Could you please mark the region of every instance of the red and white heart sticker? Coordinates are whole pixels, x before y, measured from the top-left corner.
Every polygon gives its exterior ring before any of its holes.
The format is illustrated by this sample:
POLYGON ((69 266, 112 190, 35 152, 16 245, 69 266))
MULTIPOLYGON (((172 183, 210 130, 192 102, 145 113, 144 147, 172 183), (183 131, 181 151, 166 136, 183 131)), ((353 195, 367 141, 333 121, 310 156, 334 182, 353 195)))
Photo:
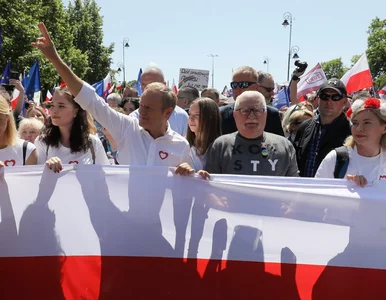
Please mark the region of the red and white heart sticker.
POLYGON ((5 166, 15 166, 16 162, 16 161, 12 159, 13 160, 5 160, 4 163, 5 166))
POLYGON ((165 160, 169 155, 168 153, 163 151, 159 151, 159 158, 160 156, 161 160, 165 160))

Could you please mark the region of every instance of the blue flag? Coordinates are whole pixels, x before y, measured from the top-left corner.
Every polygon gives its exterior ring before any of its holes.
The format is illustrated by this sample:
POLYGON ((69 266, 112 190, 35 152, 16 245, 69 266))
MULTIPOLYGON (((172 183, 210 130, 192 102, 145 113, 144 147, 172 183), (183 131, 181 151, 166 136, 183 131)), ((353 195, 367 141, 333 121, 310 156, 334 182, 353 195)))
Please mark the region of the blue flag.
POLYGON ((272 105, 278 109, 279 109, 283 106, 287 106, 288 107, 290 106, 289 95, 289 87, 283 87, 277 94, 274 99, 272 103, 272 105))
POLYGON ((138 75, 137 82, 135 86, 136 90, 137 88, 138 94, 140 96, 142 95, 141 82, 142 68, 140 68, 138 75))
POLYGON ((10 65, 10 61, 9 60, 4 70, 0 79, 0 84, 9 84, 10 75, 11 75, 10 65))
POLYGON ((104 81, 102 80, 98 82, 93 84, 92 86, 95 90, 96 93, 101 97, 103 97, 104 89, 104 81))
POLYGON ((40 71, 38 62, 37 60, 31 68, 27 76, 28 78, 23 80, 24 85, 25 89, 25 94, 29 101, 30 100, 34 100, 34 94, 37 92, 41 91, 40 71))

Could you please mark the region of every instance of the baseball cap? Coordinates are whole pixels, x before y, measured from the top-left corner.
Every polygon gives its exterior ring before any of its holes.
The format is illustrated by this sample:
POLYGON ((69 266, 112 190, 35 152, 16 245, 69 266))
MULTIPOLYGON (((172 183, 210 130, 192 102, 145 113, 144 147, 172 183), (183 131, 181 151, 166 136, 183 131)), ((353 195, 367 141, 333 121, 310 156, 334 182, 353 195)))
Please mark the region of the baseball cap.
POLYGON ((326 89, 330 89, 334 90, 339 93, 339 95, 343 96, 347 96, 347 91, 344 83, 340 80, 336 78, 332 78, 324 82, 320 88, 319 89, 317 93, 319 95, 322 91, 326 89))

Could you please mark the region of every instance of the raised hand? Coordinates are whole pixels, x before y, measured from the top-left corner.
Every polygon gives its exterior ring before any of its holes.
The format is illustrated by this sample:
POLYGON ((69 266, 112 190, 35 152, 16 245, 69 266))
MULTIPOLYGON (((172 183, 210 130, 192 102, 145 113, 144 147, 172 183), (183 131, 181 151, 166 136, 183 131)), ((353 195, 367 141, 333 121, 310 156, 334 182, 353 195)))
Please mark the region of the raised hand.
POLYGON ((32 46, 39 49, 46 58, 52 62, 60 58, 57 52, 54 44, 50 36, 44 23, 40 22, 42 23, 39 23, 39 28, 42 34, 42 37, 37 37, 36 42, 32 42, 31 45, 32 46))
POLYGON ((347 175, 346 178, 351 181, 355 181, 358 186, 363 187, 368 183, 367 179, 362 175, 347 175))
POLYGON ((19 80, 14 79, 10 79, 9 81, 10 85, 14 85, 15 87, 19 92, 24 91, 24 88, 22 84, 19 80))

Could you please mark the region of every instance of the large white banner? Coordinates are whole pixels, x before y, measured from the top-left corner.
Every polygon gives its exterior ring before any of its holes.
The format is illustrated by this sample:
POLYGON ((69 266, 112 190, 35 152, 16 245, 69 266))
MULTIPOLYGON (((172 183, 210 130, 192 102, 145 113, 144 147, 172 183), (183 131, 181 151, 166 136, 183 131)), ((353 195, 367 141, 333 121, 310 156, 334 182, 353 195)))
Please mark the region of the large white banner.
POLYGON ((195 69, 181 68, 180 71, 178 88, 189 86, 195 87, 197 90, 201 91, 208 87, 209 77, 209 71, 207 70, 199 70, 195 69))
POLYGON ((216 175, 209 182, 197 177, 175 177, 173 169, 117 166, 80 165, 67 167, 58 175, 40 166, 4 168, 0 169, 0 299, 255 299, 385 299, 386 261, 386 187, 384 179, 370 187, 360 188, 343 180, 323 180, 313 179, 216 175))

